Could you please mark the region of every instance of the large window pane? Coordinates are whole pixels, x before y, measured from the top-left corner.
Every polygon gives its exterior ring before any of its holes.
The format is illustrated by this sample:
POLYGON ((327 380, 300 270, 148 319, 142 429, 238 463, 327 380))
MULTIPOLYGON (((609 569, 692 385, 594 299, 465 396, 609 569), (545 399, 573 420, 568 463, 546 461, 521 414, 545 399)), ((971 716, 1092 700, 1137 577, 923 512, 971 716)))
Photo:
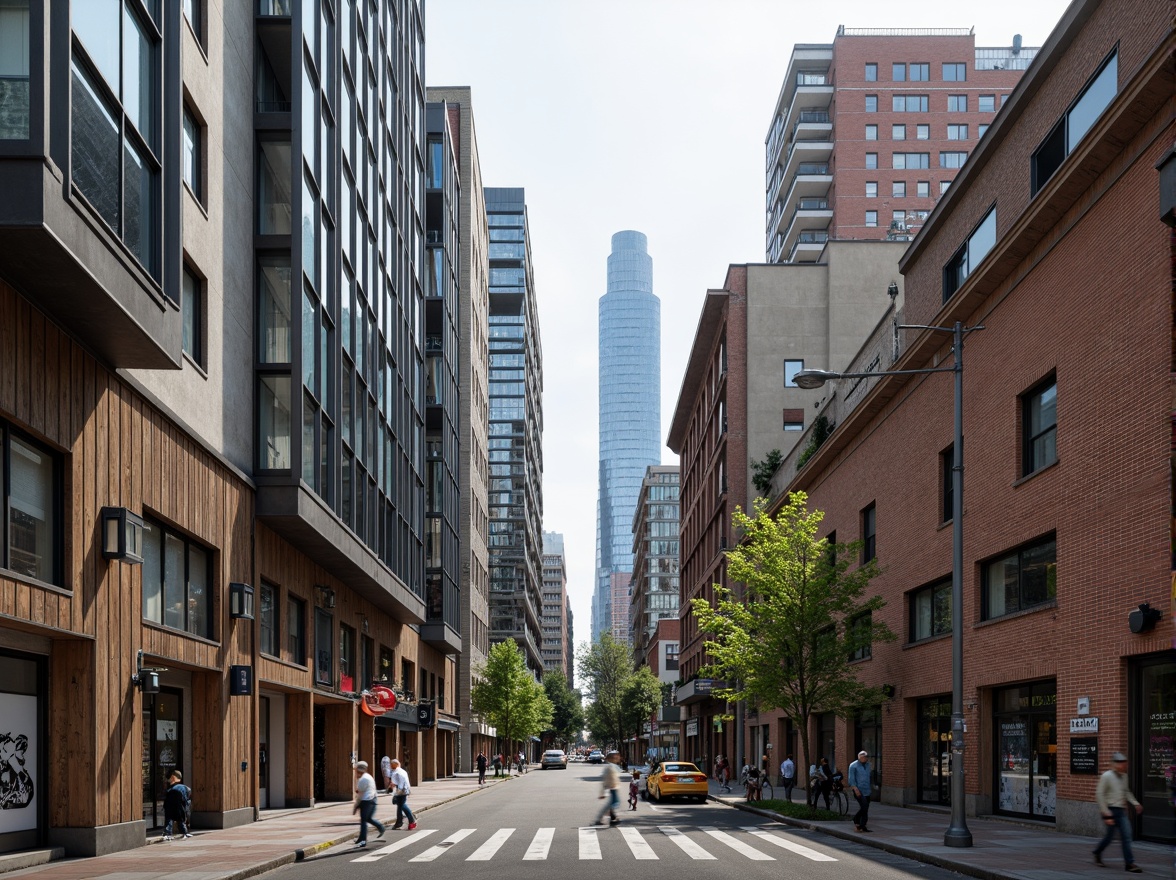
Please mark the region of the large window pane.
POLYGON ((209 560, 207 551, 199 547, 188 545, 188 556, 187 632, 206 637, 210 635, 209 625, 209 560))
POLYGON ((260 465, 262 469, 281 470, 290 469, 291 431, 290 396, 291 382, 289 376, 261 376, 259 386, 260 465))
POLYGON ((260 631, 260 651, 271 656, 278 656, 277 607, 277 592, 274 587, 264 584, 260 588, 260 611, 259 615, 260 631))
POLYGON ((12 436, 10 444, 9 541, 9 568, 21 574, 48 582, 56 582, 55 538, 56 523, 55 504, 56 491, 54 461, 49 455, 12 436))
POLYGON ((262 363, 289 363, 291 359, 290 268, 288 260, 284 258, 263 258, 260 267, 260 306, 261 336, 259 357, 262 363))
POLYGON ((261 146, 259 185, 259 234, 290 235, 292 209, 291 204, 292 181, 291 160, 291 146, 289 142, 264 141, 261 146))
POLYGON ((185 264, 182 273, 182 300, 181 304, 182 324, 182 349, 197 363, 202 365, 202 288, 201 283, 185 264))
POLYGON ((142 617, 162 624, 162 534, 159 528, 147 520, 143 526, 142 617))
POLYGON ((305 646, 306 628, 305 615, 306 603, 302 600, 289 595, 287 602, 287 627, 288 649, 289 655, 287 659, 294 663, 305 664, 306 660, 306 651, 305 646))
POLYGON ((181 630, 185 628, 185 553, 184 542, 179 538, 171 534, 164 534, 164 580, 163 585, 164 625, 181 630))
POLYGON ((149 272, 156 274, 154 239, 155 223, 154 211, 155 197, 155 175, 146 159, 129 140, 124 143, 125 228, 123 236, 125 243, 149 272))
POLYGON ((185 108, 183 115, 183 133, 181 149, 182 157, 182 173, 183 179, 197 198, 202 198, 201 164, 200 159, 200 127, 191 113, 185 108))
POLYGON ((25 139, 29 137, 29 118, 30 110, 29 77, 30 61, 29 0, 0 0, 0 140, 25 139))
POLYGON ((1068 114, 1067 137, 1067 153, 1073 149, 1112 100, 1117 92, 1117 53, 1109 61, 1087 88, 1081 97, 1068 114))
POLYGON ((125 26, 124 33, 122 102, 128 118, 153 150, 157 145, 155 130, 155 94, 152 57, 152 45, 134 14, 128 8, 124 13, 125 26))
POLYGON ((1018 591, 1018 555, 1014 554, 987 566, 987 618, 993 618, 1019 610, 1018 591))
POLYGON ((1022 555, 1022 591, 1024 607, 1031 607, 1056 598, 1056 541, 1051 541, 1026 549, 1022 555))
POLYGON ((75 61, 73 69, 71 132, 72 181, 105 221, 116 231, 120 229, 120 191, 119 125, 112 110, 100 96, 89 76, 75 61))
POLYGON ((301 211, 302 245, 302 262, 303 270, 315 288, 319 289, 318 258, 318 250, 317 239, 319 224, 319 213, 317 196, 311 187, 308 181, 304 181, 303 187, 301 211))
POLYGON ((73 29, 82 43, 88 55, 116 95, 119 91, 120 13, 120 0, 86 0, 79 2, 70 3, 73 29))

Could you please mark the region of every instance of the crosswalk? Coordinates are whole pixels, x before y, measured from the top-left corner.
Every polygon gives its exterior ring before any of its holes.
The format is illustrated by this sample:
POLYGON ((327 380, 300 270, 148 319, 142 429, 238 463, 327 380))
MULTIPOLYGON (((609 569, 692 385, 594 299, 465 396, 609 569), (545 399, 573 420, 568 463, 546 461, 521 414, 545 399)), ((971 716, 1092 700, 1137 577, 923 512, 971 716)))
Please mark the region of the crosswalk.
MULTIPOLYGON (((659 860, 658 848, 668 844, 667 856, 680 852, 693 860, 715 860, 733 852, 751 861, 776 861, 776 855, 754 844, 768 844, 814 862, 834 862, 836 858, 758 826, 748 826, 727 830, 711 826, 692 826, 693 834, 678 826, 658 826, 652 831, 622 824, 618 832, 593 826, 576 829, 575 849, 581 861, 603 860, 602 836, 619 837, 634 860, 659 860)), ((499 828, 482 837, 477 828, 462 828, 437 841, 435 828, 416 831, 377 849, 364 851, 351 861, 360 863, 377 862, 389 855, 406 850, 420 849, 407 862, 431 862, 443 858, 468 861, 489 861, 499 857, 516 832, 516 828, 499 828)), ((524 861, 547 861, 555 844, 557 828, 543 827, 536 830, 521 856, 524 861)), ((609 843, 611 853, 616 847, 609 843)))

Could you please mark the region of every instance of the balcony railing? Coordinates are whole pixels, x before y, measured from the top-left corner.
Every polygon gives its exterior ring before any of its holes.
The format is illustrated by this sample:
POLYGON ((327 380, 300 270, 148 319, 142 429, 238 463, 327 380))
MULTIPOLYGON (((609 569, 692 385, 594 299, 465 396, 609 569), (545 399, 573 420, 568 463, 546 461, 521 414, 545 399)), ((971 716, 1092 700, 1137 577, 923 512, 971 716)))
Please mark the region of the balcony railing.
POLYGON ((799 233, 797 240, 798 244, 826 243, 829 239, 828 230, 812 231, 810 230, 799 233))
POLYGON ((798 72, 796 75, 796 85, 800 86, 829 85, 827 74, 821 73, 819 74, 798 72))
POLYGON ((797 168, 796 176, 805 175, 827 175, 830 173, 828 163, 800 163, 797 168))
POLYGON ((798 210, 827 210, 829 206, 828 200, 823 198, 805 197, 799 200, 798 206, 798 210))
POLYGON ((259 0, 259 15, 264 16, 290 17, 292 13, 293 0, 259 0))

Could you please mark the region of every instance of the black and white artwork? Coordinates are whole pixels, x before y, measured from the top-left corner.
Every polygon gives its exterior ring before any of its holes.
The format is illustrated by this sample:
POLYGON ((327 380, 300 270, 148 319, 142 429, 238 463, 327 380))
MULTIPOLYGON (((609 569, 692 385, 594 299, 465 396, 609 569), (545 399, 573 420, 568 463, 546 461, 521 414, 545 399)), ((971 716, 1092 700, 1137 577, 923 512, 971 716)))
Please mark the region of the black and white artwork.
POLYGON ((34 829, 37 821, 36 783, 35 776, 38 766, 37 749, 37 700, 34 696, 0 693, 0 737, 0 833, 34 829))

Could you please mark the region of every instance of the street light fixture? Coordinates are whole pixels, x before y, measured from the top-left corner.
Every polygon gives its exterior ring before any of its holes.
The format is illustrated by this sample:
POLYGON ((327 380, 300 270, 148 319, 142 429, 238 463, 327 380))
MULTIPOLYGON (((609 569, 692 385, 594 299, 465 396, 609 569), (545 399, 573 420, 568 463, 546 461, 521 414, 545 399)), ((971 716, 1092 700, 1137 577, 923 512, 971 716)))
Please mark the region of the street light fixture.
POLYGON ((799 388, 814 389, 833 379, 877 377, 891 375, 917 375, 947 372, 954 372, 954 437, 952 471, 953 558, 952 563, 952 711, 951 818, 943 840, 946 847, 972 847, 972 836, 966 824, 963 756, 964 742, 963 689, 963 600, 962 593, 963 559, 963 443, 962 383, 964 338, 968 333, 985 328, 981 325, 966 327, 958 321, 951 327, 928 325, 899 325, 899 329, 916 329, 953 333, 954 364, 950 367, 866 372, 841 372, 822 370, 802 370, 796 374, 793 381, 799 388))

